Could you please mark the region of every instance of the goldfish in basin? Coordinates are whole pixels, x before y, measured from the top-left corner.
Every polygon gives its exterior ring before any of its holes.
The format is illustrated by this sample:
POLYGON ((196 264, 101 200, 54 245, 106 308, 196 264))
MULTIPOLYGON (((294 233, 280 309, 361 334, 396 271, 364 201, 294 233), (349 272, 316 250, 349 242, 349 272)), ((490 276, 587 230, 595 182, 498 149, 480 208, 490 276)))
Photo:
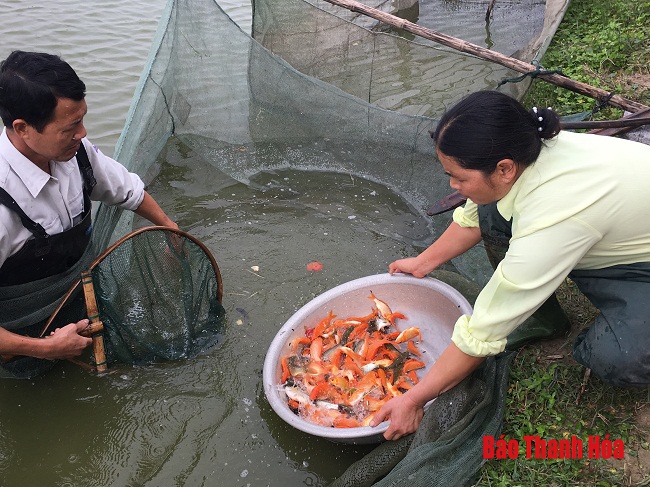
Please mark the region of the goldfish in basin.
POLYGON ((304 336, 295 337, 290 344, 291 352, 281 358, 281 387, 285 393, 289 409, 302 418, 323 426, 345 428, 367 426, 376 412, 389 399, 406 391, 418 382, 417 370, 424 368, 425 364, 421 360, 422 353, 417 346, 422 340, 419 328, 409 327, 402 330, 398 329, 398 321, 408 319, 401 313, 392 311, 389 305, 371 293, 369 297, 373 303, 367 316, 338 319, 332 310, 314 328, 306 328, 304 336))

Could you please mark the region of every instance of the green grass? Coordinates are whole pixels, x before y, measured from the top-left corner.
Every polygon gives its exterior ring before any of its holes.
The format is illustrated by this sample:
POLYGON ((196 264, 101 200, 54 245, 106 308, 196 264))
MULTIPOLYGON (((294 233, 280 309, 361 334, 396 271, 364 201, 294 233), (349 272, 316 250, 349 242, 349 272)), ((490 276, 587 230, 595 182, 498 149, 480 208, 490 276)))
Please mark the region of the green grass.
MULTIPOLYGON (((542 61, 543 68, 550 70, 560 69, 566 76, 650 106, 650 86, 646 83, 650 72, 650 0, 572 0, 560 26, 542 61)), ((552 85, 537 79, 525 100, 527 105, 551 106, 560 114, 565 115, 593 110, 598 104, 594 99, 552 85)), ((620 110, 608 108, 593 118, 618 118, 623 114, 620 110)))
POLYGON ((541 348, 533 347, 520 352, 512 364, 503 434, 506 440, 515 439, 520 443, 518 459, 491 460, 483 467, 480 478, 476 485, 509 487, 520 486, 603 486, 650 485, 650 471, 632 473, 622 466, 624 462, 587 458, 587 446, 589 436, 622 440, 626 455, 635 457, 640 449, 648 450, 648 431, 637 427, 633 418, 638 409, 648 402, 648 391, 616 388, 608 386, 593 378, 588 381, 584 393, 580 394, 584 375, 584 369, 567 361, 561 361, 545 358, 549 355, 541 348), (526 458, 524 438, 529 435, 536 435, 542 438, 559 440, 575 436, 584 443, 583 458, 557 459, 557 460, 526 458))
POLYGON ((573 340, 582 328, 589 325, 598 312, 568 279, 556 293, 572 324, 571 337, 530 346, 519 351, 512 364, 503 430, 506 440, 515 439, 520 443, 519 456, 513 460, 490 460, 482 469, 476 485, 505 487, 528 486, 650 486, 650 421, 643 426, 635 420, 641 410, 650 415, 650 388, 640 389, 618 388, 605 384, 593 376, 585 380, 585 369, 570 358, 573 340), (559 459, 555 460, 526 458, 523 438, 530 435, 548 439, 559 440, 575 436, 584 443, 583 458, 559 459), (587 457, 588 436, 598 436, 603 440, 607 434, 611 440, 622 440, 625 450, 625 460, 591 459, 587 457), (640 468, 637 459, 647 463, 640 468))
MULTIPOLYGON (((584 368, 571 359, 572 338, 584 327, 588 326, 597 312, 568 280, 557 294, 572 323, 572 337, 564 341, 530 346, 520 351, 512 364, 503 432, 505 439, 514 439, 520 442, 520 455, 514 460, 490 460, 483 466, 476 486, 650 486, 650 420, 641 425, 637 419, 642 411, 646 419, 650 413, 650 389, 625 389, 608 386, 592 376, 584 383, 584 368), (523 437, 529 434, 557 440, 575 435, 586 443, 589 435, 607 435, 612 439, 622 439, 625 446, 626 461, 583 459, 555 460, 529 459, 525 457, 523 437), (643 459, 644 463, 640 468, 637 461, 643 459)), ((560 69, 567 76, 650 106, 650 0, 573 0, 542 62, 544 69, 560 69)), ((550 106, 563 115, 593 110, 599 104, 591 99, 536 79, 524 100, 526 106, 550 106)), ((622 116, 621 110, 607 108, 595 114, 594 119, 613 119, 622 116)))

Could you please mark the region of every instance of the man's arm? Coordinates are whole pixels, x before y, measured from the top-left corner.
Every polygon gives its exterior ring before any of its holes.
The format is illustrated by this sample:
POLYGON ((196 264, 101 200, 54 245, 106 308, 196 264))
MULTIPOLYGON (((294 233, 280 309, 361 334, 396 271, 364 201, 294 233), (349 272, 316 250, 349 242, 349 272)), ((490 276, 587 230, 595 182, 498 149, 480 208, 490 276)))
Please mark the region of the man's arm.
POLYGON ((135 211, 135 213, 150 221, 152 223, 156 225, 166 226, 178 229, 178 225, 168 217, 155 200, 145 190, 143 200, 139 206, 135 211))
POLYGON ((65 359, 79 356, 85 348, 92 343, 92 339, 78 334, 88 326, 88 320, 84 319, 76 323, 72 323, 57 329, 48 336, 40 338, 25 337, 0 328, 0 357, 27 356, 45 359, 65 359))

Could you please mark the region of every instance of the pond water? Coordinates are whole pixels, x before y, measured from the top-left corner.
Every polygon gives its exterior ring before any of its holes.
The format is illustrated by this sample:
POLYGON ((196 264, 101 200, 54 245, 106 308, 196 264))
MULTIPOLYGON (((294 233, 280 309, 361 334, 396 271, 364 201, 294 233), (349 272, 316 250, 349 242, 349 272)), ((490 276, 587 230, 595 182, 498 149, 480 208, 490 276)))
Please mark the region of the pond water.
MULTIPOLYGON (((43 51, 60 55, 74 68, 87 87, 87 99, 89 110, 85 120, 90 139, 107 154, 112 155, 115 145, 122 130, 137 83, 145 64, 158 23, 167 3, 167 0, 92 0, 81 2, 73 0, 39 1, 25 0, 0 1, 0 30, 3 40, 0 46, 0 59, 4 59, 12 50, 43 51)), ((246 0, 225 0, 219 4, 244 29, 250 29, 250 2, 246 0)))
POLYGON ((149 189, 179 224, 204 242, 213 251, 223 276, 226 315, 223 344, 191 360, 137 367, 114 366, 108 375, 97 376, 67 362, 33 381, 5 381, 0 384, 0 471, 4 486, 21 485, 275 485, 325 485, 372 448, 337 444, 306 435, 286 425, 271 409, 264 396, 261 374, 265 353, 278 328, 301 306, 329 288, 360 276, 385 272, 389 261, 415 252, 415 243, 430 238, 428 222, 396 194, 373 182, 345 174, 283 170, 258 173, 247 186, 232 179, 192 152, 182 141, 172 137, 160 159, 160 173, 149 189), (314 259, 324 264, 322 272, 309 272, 305 266, 314 259))

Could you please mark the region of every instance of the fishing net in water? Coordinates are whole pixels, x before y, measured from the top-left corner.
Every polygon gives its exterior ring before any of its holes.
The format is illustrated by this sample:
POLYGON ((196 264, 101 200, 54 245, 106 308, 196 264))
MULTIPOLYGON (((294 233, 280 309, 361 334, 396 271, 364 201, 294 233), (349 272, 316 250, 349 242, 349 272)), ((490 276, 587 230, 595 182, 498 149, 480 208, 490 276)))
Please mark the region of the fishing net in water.
MULTIPOLYGON (((220 342, 224 311, 221 305, 222 287, 220 272, 214 257, 200 241, 185 232, 165 227, 147 227, 136 230, 121 238, 90 263, 84 258, 69 275, 73 283, 47 319, 39 321, 26 330, 19 327, 14 331, 36 337, 45 335, 56 328, 86 317, 97 318, 103 327, 96 336, 102 336, 104 356, 99 364, 97 357, 89 358, 96 365, 120 363, 142 364, 160 361, 191 358, 220 342), (92 284, 91 290, 81 288, 84 280, 80 275, 88 269, 92 284), (91 293, 97 308, 92 310, 88 306, 87 292, 91 293)), ((3 364, 3 368, 14 377, 32 377, 50 368, 54 362, 26 357, 18 357, 3 364)), ((32 309, 34 300, 39 298, 36 293, 30 297, 32 302, 21 300, 23 307, 32 309)), ((14 299, 13 306, 5 308, 18 316, 19 307, 14 299)), ((28 284, 24 289, 37 284, 28 284)))
POLYGON ((384 443, 347 469, 345 473, 332 483, 329 487, 385 487, 399 485, 441 487, 471 485, 479 468, 483 463, 483 436, 499 437, 503 422, 505 397, 508 385, 508 369, 513 353, 509 352, 496 357, 489 357, 481 367, 455 387, 439 396, 428 408, 416 433, 395 441, 384 443))
MULTIPOLYGON (((435 117, 468 93, 484 89, 496 89, 503 80, 519 74, 499 64, 443 46, 324 0, 255 0, 252 29, 254 38, 299 71, 324 81, 376 106, 408 114, 435 117)), ((515 2, 496 3, 491 19, 482 22, 489 2, 453 1, 421 2, 414 0, 369 0, 361 3, 424 27, 526 62, 540 60, 568 4, 568 0, 522 0, 515 2)), ((508 85, 502 89, 517 98, 523 97, 530 79, 522 83, 508 85)))
POLYGON ((216 262, 204 245, 186 233, 174 230, 152 227, 135 231, 115 243, 90 266, 100 320, 103 324, 107 363, 116 362, 138 364, 192 357, 216 344, 220 340, 223 314, 221 277, 216 262))

